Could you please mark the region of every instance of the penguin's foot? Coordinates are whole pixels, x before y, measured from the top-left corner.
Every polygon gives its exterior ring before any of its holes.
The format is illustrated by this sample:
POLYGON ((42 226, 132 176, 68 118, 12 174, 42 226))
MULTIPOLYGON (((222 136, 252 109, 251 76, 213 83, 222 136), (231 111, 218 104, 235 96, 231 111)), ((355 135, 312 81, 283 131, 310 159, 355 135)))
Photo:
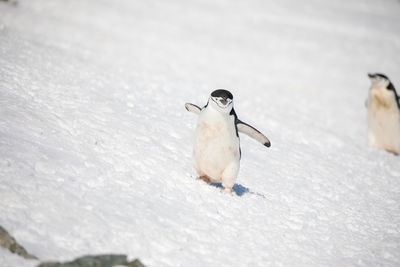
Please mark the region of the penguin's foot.
POLYGON ((224 192, 228 194, 232 194, 232 189, 228 187, 226 187, 223 189, 223 193, 224 192))
POLYGON ((196 179, 199 180, 201 180, 207 183, 208 184, 212 183, 211 182, 210 179, 206 176, 200 176, 196 179))
POLYGON ((384 149, 387 151, 397 156, 399 156, 399 153, 393 149, 389 148, 388 149, 384 149))

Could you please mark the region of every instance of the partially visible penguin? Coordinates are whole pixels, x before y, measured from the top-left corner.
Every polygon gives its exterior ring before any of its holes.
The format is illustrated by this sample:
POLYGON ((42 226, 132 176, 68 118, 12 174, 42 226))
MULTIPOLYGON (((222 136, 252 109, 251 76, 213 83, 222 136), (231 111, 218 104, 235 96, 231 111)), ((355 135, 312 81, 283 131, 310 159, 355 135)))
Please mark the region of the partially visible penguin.
POLYGON ((193 151, 193 156, 194 166, 198 174, 200 179, 208 183, 213 182, 221 183, 225 192, 230 193, 232 188, 235 183, 239 170, 241 154, 238 131, 248 135, 263 144, 268 148, 271 144, 267 137, 251 126, 239 120, 233 107, 233 95, 228 91, 223 89, 219 89, 212 92, 206 105, 202 108, 189 103, 184 104, 187 110, 199 115, 195 135, 193 151))
POLYGON ((369 74, 368 75, 371 81, 371 85, 367 101, 368 117, 368 145, 374 148, 383 149, 398 155, 400 154, 400 99, 393 85, 387 76, 379 73, 369 74))

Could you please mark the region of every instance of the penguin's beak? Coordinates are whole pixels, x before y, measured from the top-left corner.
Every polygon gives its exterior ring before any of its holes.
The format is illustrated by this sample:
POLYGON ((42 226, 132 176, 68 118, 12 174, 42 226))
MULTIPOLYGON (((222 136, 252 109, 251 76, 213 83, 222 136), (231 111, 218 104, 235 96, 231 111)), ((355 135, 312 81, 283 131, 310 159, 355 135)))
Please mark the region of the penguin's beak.
POLYGON ((225 99, 221 99, 220 102, 224 105, 228 104, 227 103, 227 100, 225 99))

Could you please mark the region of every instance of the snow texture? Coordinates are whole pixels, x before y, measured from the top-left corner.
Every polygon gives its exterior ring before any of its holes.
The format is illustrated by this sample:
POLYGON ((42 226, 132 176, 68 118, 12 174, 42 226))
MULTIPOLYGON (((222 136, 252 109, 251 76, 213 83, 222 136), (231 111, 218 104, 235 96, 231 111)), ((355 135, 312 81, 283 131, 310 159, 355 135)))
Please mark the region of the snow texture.
MULTIPOLYGON (((86 254, 120 253, 139 259, 148 266, 400 266, 400 158, 386 152, 367 147, 365 100, 369 89, 368 72, 382 72, 390 77, 395 87, 400 88, 400 2, 396 0, 285 0, 277 1, 179 0, 117 1, 101 0, 68 1, 20 0, 16 2, 0 2, 0 223, 31 253, 43 260, 68 261, 86 254), (191 158, 193 137, 197 116, 185 110, 184 103, 189 102, 204 106, 210 92, 218 88, 225 88, 233 92, 236 111, 240 119, 256 127, 272 141, 269 149, 246 136, 241 136, 242 159, 240 173, 232 195, 223 194, 219 188, 197 181, 191 158)), ((0 266, 35 266, 39 261, 28 261, 0 248, 0 266)))

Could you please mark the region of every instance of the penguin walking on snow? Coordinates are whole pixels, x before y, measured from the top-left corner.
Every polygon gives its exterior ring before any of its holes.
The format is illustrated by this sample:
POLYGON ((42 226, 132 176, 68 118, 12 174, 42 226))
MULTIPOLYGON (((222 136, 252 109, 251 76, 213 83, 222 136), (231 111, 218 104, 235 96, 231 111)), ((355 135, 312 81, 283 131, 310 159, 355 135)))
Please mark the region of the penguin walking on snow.
POLYGON ((368 119, 368 146, 376 148, 383 149, 398 155, 400 154, 400 99, 393 85, 386 75, 378 73, 368 75, 371 81, 371 85, 367 101, 368 119))
POLYGON ((233 107, 233 95, 228 91, 223 89, 219 89, 212 92, 206 105, 202 108, 190 103, 184 104, 187 110, 199 115, 195 135, 193 154, 194 166, 198 174, 200 179, 208 183, 214 182, 221 183, 225 192, 230 193, 232 188, 235 183, 239 170, 241 153, 240 148, 240 144, 238 132, 244 133, 258 141, 268 148, 271 144, 267 137, 253 127, 239 120, 233 107))

